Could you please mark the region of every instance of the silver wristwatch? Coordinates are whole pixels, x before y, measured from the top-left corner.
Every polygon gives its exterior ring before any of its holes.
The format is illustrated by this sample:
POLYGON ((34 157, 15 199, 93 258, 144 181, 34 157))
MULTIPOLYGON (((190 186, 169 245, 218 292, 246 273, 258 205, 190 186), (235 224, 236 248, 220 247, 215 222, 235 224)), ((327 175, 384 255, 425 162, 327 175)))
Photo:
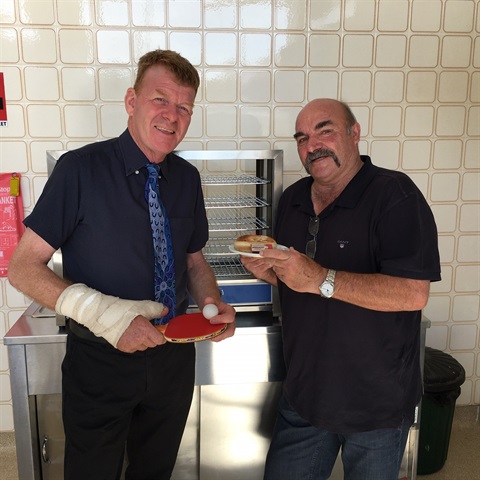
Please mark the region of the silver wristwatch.
POLYGON ((327 298, 331 298, 333 295, 335 291, 335 287, 334 283, 335 279, 336 271, 337 270, 329 269, 327 273, 327 275, 324 282, 319 286, 320 293, 323 297, 327 298))

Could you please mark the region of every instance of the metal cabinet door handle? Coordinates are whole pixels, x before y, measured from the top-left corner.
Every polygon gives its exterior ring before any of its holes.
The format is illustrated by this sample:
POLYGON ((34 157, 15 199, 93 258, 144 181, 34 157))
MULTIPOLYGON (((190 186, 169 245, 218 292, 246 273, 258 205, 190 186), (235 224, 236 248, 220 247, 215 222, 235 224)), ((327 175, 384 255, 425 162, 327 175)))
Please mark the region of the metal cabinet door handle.
POLYGON ((44 435, 42 445, 42 456, 43 462, 48 463, 49 461, 48 448, 48 435, 44 435))

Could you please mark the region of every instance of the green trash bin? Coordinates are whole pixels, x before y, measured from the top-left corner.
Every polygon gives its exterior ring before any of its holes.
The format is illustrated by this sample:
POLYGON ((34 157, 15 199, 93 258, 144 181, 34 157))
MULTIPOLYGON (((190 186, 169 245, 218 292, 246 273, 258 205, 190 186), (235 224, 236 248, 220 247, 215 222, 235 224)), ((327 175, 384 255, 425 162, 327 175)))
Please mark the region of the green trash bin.
POLYGON ((424 376, 424 394, 422 398, 419 436, 417 474, 426 475, 439 471, 444 465, 447 457, 456 400, 460 394, 462 385, 465 379, 465 371, 462 365, 450 355, 426 346, 425 351, 424 376))

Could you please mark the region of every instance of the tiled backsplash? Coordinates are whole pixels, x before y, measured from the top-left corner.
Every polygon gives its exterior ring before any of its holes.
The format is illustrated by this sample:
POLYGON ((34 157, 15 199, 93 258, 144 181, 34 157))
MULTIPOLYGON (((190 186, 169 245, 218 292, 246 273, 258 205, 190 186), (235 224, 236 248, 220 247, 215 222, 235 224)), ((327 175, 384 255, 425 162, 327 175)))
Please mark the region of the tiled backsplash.
MULTIPOLYGON (((181 149, 284 149, 284 185, 288 185, 304 175, 292 137, 295 117, 305 102, 317 97, 335 97, 350 103, 362 127, 361 152, 370 154, 375 164, 405 171, 415 181, 431 205, 439 228, 443 281, 432 285, 432 294, 424 314, 433 322, 427 333, 427 345, 449 352, 464 365, 467 375, 458 404, 480 403, 480 0, 25 0, 0 0, 0 70, 5 78, 8 126, 0 128, 0 171, 21 173, 24 204, 28 215, 46 181, 46 150, 72 148, 120 134, 127 124, 122 98, 134 79, 136 63, 142 54, 155 48, 170 48, 184 54, 198 69, 202 79, 191 127, 181 149)), ((31 301, 2 279, 0 283, 0 338, 8 330, 31 301)), ((12 430, 13 426, 6 346, 0 345, 0 431, 12 430)))

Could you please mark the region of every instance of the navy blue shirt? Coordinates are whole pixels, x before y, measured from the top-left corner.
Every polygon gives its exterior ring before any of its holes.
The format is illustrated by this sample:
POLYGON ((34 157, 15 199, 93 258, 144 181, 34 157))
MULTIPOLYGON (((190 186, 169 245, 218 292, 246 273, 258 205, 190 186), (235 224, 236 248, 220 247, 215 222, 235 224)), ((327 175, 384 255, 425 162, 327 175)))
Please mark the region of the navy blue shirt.
MULTIPOLYGON (((33 230, 54 248, 61 248, 65 276, 75 283, 83 283, 106 294, 134 300, 154 299, 154 254, 148 207, 145 197, 145 185, 148 175, 145 166, 148 160, 126 130, 119 138, 92 144, 64 154, 57 163, 33 211, 25 220, 25 225, 33 230)), ((208 227, 199 173, 195 167, 176 155, 170 153, 161 164, 160 194, 168 215, 171 227, 174 251, 178 314, 184 313, 188 305, 186 255, 202 249, 208 239, 208 227)))
MULTIPOLYGON (((285 356, 287 367, 285 393, 289 402, 301 416, 316 426, 336 433, 347 433, 399 426, 404 415, 411 420, 422 391, 419 354, 421 311, 380 312, 312 294, 295 292, 279 281, 285 356)), ((378 273, 405 278, 435 281, 441 279, 436 227, 431 211, 422 194, 408 176, 400 172, 383 169, 372 165, 369 157, 362 156, 364 165, 337 199, 319 215, 319 227, 315 260, 324 267, 363 274, 378 273)), ((305 254, 306 243, 313 238, 308 232, 309 219, 315 215, 311 198, 312 177, 306 177, 287 188, 280 199, 275 237, 279 244, 290 246, 305 254)))

